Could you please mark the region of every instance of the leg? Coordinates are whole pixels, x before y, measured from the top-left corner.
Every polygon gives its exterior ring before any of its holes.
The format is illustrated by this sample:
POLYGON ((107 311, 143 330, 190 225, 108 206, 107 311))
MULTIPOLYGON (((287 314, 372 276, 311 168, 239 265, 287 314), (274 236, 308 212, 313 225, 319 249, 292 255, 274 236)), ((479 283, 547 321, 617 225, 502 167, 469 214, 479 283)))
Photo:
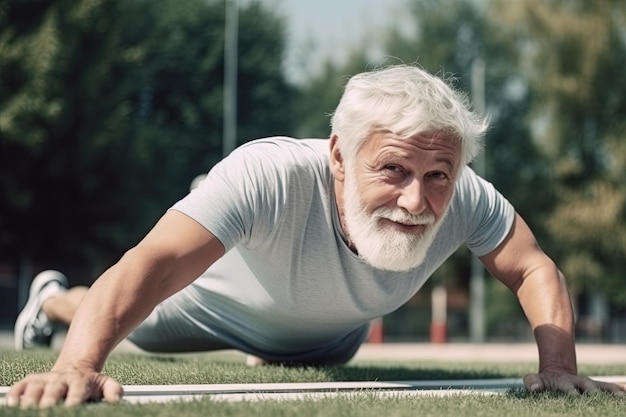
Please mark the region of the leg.
POLYGON ((82 286, 76 286, 64 292, 58 293, 46 299, 42 304, 41 310, 46 314, 49 320, 53 323, 68 325, 70 324, 78 307, 78 306, 88 291, 88 287, 82 286))
MULTIPOLYGON (((202 311, 193 293, 189 298, 188 290, 183 290, 155 308, 154 312, 129 336, 129 340, 142 349, 154 352, 181 352, 202 351, 233 348, 232 346, 214 335, 201 321, 202 311)), ((27 302, 16 321, 14 332, 16 350, 50 347, 56 325, 69 325, 80 303, 87 292, 88 287, 74 287, 68 290, 66 277, 58 271, 44 271, 36 276, 32 283, 27 302)))

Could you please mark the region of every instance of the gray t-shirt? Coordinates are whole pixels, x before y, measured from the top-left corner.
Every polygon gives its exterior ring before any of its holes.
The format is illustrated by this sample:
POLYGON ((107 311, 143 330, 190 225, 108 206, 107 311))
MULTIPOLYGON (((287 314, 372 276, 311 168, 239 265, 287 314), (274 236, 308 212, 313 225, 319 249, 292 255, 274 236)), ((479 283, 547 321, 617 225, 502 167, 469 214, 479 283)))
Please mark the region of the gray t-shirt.
POLYGON ((466 167, 457 183, 451 205, 424 263, 416 269, 404 272, 383 271, 369 266, 348 248, 340 226, 329 163, 329 141, 320 139, 292 139, 284 136, 251 141, 237 149, 227 158, 215 166, 201 185, 172 207, 199 222, 223 243, 227 253, 193 284, 206 313, 207 327, 226 339, 276 353, 299 351, 330 343, 361 327, 370 320, 396 310, 412 297, 439 266, 462 245, 467 245, 474 254, 482 256, 495 249, 505 238, 513 222, 514 209, 492 186, 466 167))

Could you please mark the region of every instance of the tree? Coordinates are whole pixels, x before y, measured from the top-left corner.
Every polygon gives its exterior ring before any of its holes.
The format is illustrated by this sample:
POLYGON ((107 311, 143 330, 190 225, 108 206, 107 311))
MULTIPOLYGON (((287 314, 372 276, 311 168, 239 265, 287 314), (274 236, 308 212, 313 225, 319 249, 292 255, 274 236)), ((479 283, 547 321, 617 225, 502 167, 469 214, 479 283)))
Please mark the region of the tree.
POLYGON ((525 28, 520 41, 524 43, 524 70, 528 77, 535 99, 530 110, 534 137, 550 167, 546 180, 546 188, 557 198, 544 223, 554 238, 552 249, 575 291, 603 291, 611 295, 615 302, 626 306, 626 291, 623 286, 623 271, 626 266, 626 161, 624 157, 626 133, 626 79, 623 68, 626 61, 626 9, 621 1, 603 0, 593 1, 552 1, 524 0, 508 11, 508 23, 525 28))
MULTIPOLYGON (((192 178, 210 168, 221 156, 224 3, 192 0, 181 3, 175 0, 138 0, 119 2, 108 0, 61 0, 54 2, 31 0, 7 0, 0 4, 0 224, 0 252, 5 260, 27 257, 43 267, 64 263, 83 265, 97 273, 146 232, 169 205, 184 195, 192 178)), ((283 19, 254 2, 240 9, 239 105, 241 142, 272 133, 292 134, 294 118, 289 111, 294 91, 285 81, 280 69, 284 48, 283 19)))
POLYGON ((324 64, 320 73, 313 77, 304 85, 300 87, 300 98, 297 102, 297 111, 300 122, 298 129, 299 137, 317 137, 322 138, 329 137, 330 129, 330 117, 338 103, 342 94, 344 86, 350 76, 363 71, 367 66, 367 55, 365 51, 359 49, 352 52, 343 67, 328 61, 324 64))

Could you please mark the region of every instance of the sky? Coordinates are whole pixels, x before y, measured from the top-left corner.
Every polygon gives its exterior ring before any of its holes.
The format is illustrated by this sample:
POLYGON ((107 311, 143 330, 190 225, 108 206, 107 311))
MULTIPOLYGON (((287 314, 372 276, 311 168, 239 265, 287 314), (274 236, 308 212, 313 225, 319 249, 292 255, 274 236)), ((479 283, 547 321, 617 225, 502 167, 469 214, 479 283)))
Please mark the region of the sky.
POLYGON ((287 17, 288 46, 286 63, 287 75, 296 82, 305 80, 309 72, 314 73, 319 69, 324 58, 330 58, 336 62, 342 62, 346 49, 359 46, 367 40, 372 49, 372 54, 376 56, 376 44, 380 37, 380 33, 394 25, 401 24, 403 8, 407 0, 260 0, 276 9, 281 14, 287 17))

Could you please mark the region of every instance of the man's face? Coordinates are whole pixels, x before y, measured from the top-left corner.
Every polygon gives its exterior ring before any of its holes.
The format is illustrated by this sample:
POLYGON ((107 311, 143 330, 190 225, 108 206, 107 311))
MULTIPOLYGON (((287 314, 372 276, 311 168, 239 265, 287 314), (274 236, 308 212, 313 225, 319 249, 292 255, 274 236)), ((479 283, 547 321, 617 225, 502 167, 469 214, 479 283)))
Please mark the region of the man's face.
POLYGON ((442 134, 423 135, 401 139, 386 131, 377 131, 372 134, 358 154, 356 161, 346 161, 343 185, 343 226, 349 241, 364 260, 377 268, 401 271, 417 267, 422 263, 444 217, 452 197, 460 159, 460 142, 442 134))

